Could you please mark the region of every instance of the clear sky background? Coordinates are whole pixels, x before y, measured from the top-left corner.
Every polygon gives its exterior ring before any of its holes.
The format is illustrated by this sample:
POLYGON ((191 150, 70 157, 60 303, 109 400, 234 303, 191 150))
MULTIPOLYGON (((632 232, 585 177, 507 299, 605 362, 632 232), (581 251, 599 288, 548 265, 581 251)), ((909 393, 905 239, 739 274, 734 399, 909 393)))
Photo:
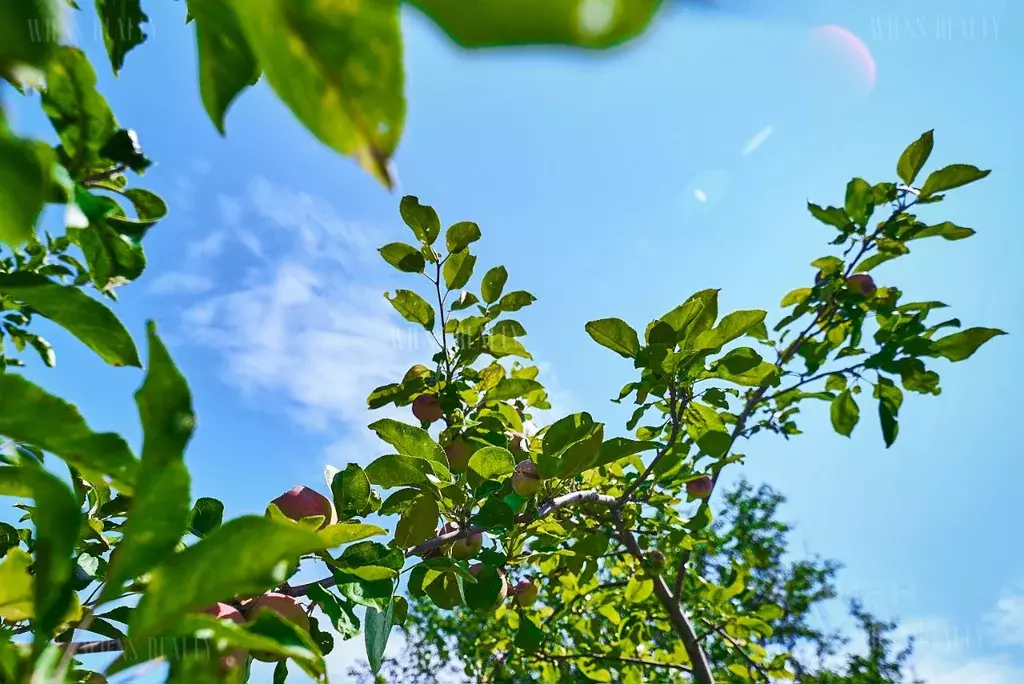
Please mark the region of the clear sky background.
MULTIPOLYGON (((396 160, 402 187, 390 195, 354 165, 317 144, 263 84, 242 96, 227 118, 228 138, 219 138, 200 105, 192 31, 181 3, 148 2, 151 40, 130 55, 118 80, 101 68, 100 83, 123 125, 138 128, 145 151, 158 162, 144 182, 167 197, 172 214, 146 239, 150 265, 141 282, 124 289, 118 311, 141 341, 146 317, 155 317, 191 383, 201 424, 188 453, 194 496, 219 496, 231 515, 262 511, 270 499, 299 482, 322 488, 325 464, 365 463, 384 453, 366 429, 365 396, 432 352, 390 309, 380 292, 408 282, 378 259, 376 246, 408 235, 396 209, 402 193, 436 205, 445 223, 474 220, 483 228, 479 265, 506 264, 511 287, 531 290, 539 301, 519 317, 559 414, 586 409, 611 426, 622 426, 627 410, 608 401, 630 377, 631 365, 591 342, 582 326, 596 317, 619 316, 640 327, 701 288, 721 287, 722 309, 767 308, 776 321, 780 296, 814 277, 808 261, 827 253, 830 230, 806 213, 805 201, 840 204, 848 179, 894 180, 898 154, 925 129, 936 129, 931 168, 959 161, 994 170, 990 177, 924 212, 926 220, 952 220, 979 231, 966 243, 922 242, 910 256, 876 270, 881 284, 897 284, 911 298, 944 300, 964 323, 1008 330, 966 363, 941 366, 942 397, 907 396, 897 445, 886 451, 871 407, 850 440, 832 433, 825 410, 804 413, 803 435, 789 442, 768 435, 746 445, 748 479, 772 484, 790 498, 783 514, 799 528, 793 552, 835 558, 846 564, 839 581, 842 596, 861 596, 881 617, 897 617, 922 639, 914 668, 934 684, 1018 684, 1024 680, 1023 456, 1017 431, 1024 323, 1020 262, 1024 249, 1018 206, 1024 170, 1020 112, 1024 96, 1024 6, 995 0, 791 0, 784 9, 760 9, 754 0, 720 0, 718 11, 673 8, 642 41, 601 56, 560 51, 462 53, 410 9, 405 16, 409 122, 396 160), (861 37, 877 63, 877 84, 867 93, 864 66, 808 48, 808 32, 823 24, 840 24, 861 37)), ((28 371, 50 389, 80 404, 93 426, 140 436, 132 394, 142 378, 137 371, 110 369, 57 331, 58 369, 28 371)), ((104 66, 94 20, 88 14, 76 24, 82 45, 104 66)), ((332 671, 341 674, 362 649, 360 638, 332 654, 332 671)), ((25 132, 49 130, 25 107, 16 123, 25 132)), ((820 619, 842 626, 842 605, 820 619)))

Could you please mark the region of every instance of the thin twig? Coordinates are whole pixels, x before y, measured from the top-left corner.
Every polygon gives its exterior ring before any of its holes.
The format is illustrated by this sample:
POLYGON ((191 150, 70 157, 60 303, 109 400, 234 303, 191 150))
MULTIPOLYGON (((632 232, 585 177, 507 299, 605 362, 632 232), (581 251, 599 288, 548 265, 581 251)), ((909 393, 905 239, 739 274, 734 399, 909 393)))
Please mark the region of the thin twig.
POLYGON ((683 665, 653 661, 633 657, 617 656, 606 654, 587 653, 571 654, 553 654, 544 652, 532 653, 531 656, 542 660, 597 660, 632 664, 676 670, 688 672, 692 672, 691 668, 683 665))
POLYGON ((763 665, 753 660, 751 656, 744 650, 738 642, 729 635, 720 627, 716 625, 706 618, 701 619, 712 631, 720 636, 724 639, 736 650, 740 653, 751 667, 764 677, 766 682, 771 682, 772 680, 770 675, 763 665))

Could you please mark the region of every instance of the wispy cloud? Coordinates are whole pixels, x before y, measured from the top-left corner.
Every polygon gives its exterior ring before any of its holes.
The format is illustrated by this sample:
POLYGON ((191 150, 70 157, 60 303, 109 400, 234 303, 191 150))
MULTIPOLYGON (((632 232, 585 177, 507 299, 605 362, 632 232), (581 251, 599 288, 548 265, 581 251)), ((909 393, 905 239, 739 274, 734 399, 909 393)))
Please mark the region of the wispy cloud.
POLYGON ((199 294, 208 292, 214 288, 213 282, 209 277, 195 273, 181 272, 168 272, 160 275, 150 282, 149 291, 154 294, 199 294))
POLYGON ((1024 594, 1007 592, 998 600, 994 609, 987 615, 986 620, 994 639, 1005 645, 1018 646, 1024 646, 1024 594))

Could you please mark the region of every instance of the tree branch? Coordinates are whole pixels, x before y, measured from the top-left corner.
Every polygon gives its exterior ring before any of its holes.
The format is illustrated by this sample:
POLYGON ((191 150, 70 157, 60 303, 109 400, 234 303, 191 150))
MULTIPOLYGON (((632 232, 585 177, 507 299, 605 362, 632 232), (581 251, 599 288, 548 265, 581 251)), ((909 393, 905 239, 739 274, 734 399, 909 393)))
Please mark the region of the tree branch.
POLYGON ((720 636, 724 639, 736 650, 742 655, 749 665, 762 676, 765 677, 765 682, 771 682, 772 678, 763 665, 753 660, 749 654, 742 648, 738 642, 729 635, 720 627, 716 625, 706 618, 701 619, 712 631, 720 636))
MULTIPOLYGON (((628 487, 619 498, 616 505, 620 507, 627 503, 632 495, 650 475, 658 463, 674 445, 678 437, 681 428, 677 407, 679 401, 675 384, 670 382, 669 387, 670 398, 669 405, 669 412, 671 423, 671 431, 665 446, 657 453, 643 473, 628 487)), ((683 388, 684 395, 680 409, 685 408, 688 401, 685 395, 685 388, 683 388)))
POLYGON ((587 659, 617 662, 691 672, 691 668, 683 665, 653 661, 630 657, 591 653, 569 654, 554 654, 543 652, 530 654, 530 656, 543 660, 574 660, 587 659))

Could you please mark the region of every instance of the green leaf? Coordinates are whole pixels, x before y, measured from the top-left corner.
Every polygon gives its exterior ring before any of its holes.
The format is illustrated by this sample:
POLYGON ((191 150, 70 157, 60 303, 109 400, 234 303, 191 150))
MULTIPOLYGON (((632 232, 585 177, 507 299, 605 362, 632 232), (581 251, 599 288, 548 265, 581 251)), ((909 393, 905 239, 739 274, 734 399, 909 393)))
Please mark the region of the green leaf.
MULTIPOLYGON (((72 491, 56 477, 41 469, 24 467, 0 466, 0 496, 28 497, 34 500, 33 520, 35 528, 35 561, 33 565, 35 584, 34 610, 35 620, 32 625, 36 635, 37 643, 44 643, 50 639, 52 630, 64 620, 75 597, 73 584, 75 563, 73 553, 83 521, 79 505, 72 491)), ((0 391, 0 401, 7 396, 6 391, 0 391)), ((7 413, 0 408, 0 415, 7 413)))
POLYGON ((446 244, 450 253, 462 252, 468 245, 480 239, 481 233, 478 225, 472 222, 464 221, 451 225, 446 232, 446 244))
POLYGON ((376 676, 380 670, 383 660, 383 656, 393 624, 394 616, 394 602, 392 601, 384 612, 380 612, 376 608, 368 607, 364 617, 364 632, 367 657, 372 673, 376 676))
POLYGON ((399 141, 404 121, 402 42, 399 24, 399 6, 397 0, 379 0, 356 3, 297 3, 292 0, 229 0, 271 87, 299 120, 321 141, 342 154, 353 155, 363 167, 389 188, 394 184, 388 162, 399 141))
MULTIPOLYGON (((50 55, 56 42, 51 33, 57 24, 56 9, 52 0, 0 0, 0 17, 4 17, 0 24, 0 71, 7 72, 8 68, 16 64, 23 64, 35 67, 43 67, 50 55)), ((0 188, 6 187, 6 178, 4 183, 0 184, 0 188)), ((0 153, 0 161, 4 157, 0 153)))
POLYGON ((496 358, 508 356, 515 356, 532 360, 532 356, 518 340, 504 335, 495 334, 489 335, 485 338, 485 347, 486 351, 496 358))
POLYGON ((426 430, 394 419, 385 418, 377 421, 368 426, 379 438, 394 447, 399 454, 413 456, 435 462, 447 468, 448 464, 447 457, 443 449, 430 435, 426 430))
POLYGON ((343 522, 329 525, 317 532, 328 548, 335 548, 345 544, 366 539, 372 536, 386 535, 386 530, 378 526, 362 523, 343 522))
POLYGON ((715 371, 720 367, 725 369, 727 377, 740 376, 756 368, 762 363, 763 359, 754 349, 747 347, 740 347, 731 350, 719 360, 715 362, 715 371))
POLYGON ((150 352, 147 376, 135 396, 144 433, 142 456, 137 485, 122 532, 121 542, 111 559, 109 572, 100 601, 105 601, 118 596, 124 583, 141 575, 159 563, 174 550, 187 528, 190 511, 190 476, 184 461, 184 452, 194 430, 195 420, 189 388, 157 334, 155 324, 151 321, 146 325, 150 352))
POLYGON ((976 233, 973 229, 959 226, 951 222, 947 221, 931 226, 923 226, 920 230, 916 230, 901 238, 907 241, 935 236, 939 236, 949 241, 954 241, 964 239, 972 236, 976 233))
POLYGON ((837 208, 831 206, 824 208, 816 204, 808 202, 808 209, 815 218, 824 223, 845 231, 852 221, 844 209, 837 208))
POLYGON ((433 537, 436 533, 439 515, 438 505, 431 497, 423 496, 417 499, 403 514, 395 529, 394 541, 401 547, 406 548, 411 547, 433 537))
POLYGON ((502 296, 497 306, 502 312, 514 312, 532 304, 536 299, 533 295, 525 291, 513 291, 502 296))
POLYGON ((483 0, 470 0, 456 5, 444 0, 410 0, 412 4, 438 24, 453 41, 462 46, 471 48, 528 45, 562 45, 589 48, 605 48, 620 44, 637 36, 645 29, 660 6, 663 0, 633 0, 606 7, 602 4, 594 5, 583 0, 519 0, 513 4, 483 0))
POLYGON ((474 524, 490 529, 509 529, 515 524, 515 513, 510 505, 501 499, 491 496, 485 500, 483 505, 470 521, 474 524))
POLYGON ((140 0, 96 0, 96 9, 103 31, 103 39, 114 73, 117 74, 123 67, 126 54, 146 40, 147 36, 142 29, 142 24, 148 21, 147 15, 142 11, 140 0))
POLYGON ((668 324, 676 331, 678 340, 683 341, 696 336, 712 327, 717 319, 718 311, 718 289, 708 289, 695 293, 682 304, 663 316, 659 319, 668 324))
POLYGON ((975 327, 932 341, 928 348, 928 356, 941 356, 953 362, 958 362, 966 359, 973 355, 978 349, 992 338, 1007 334, 1002 330, 980 327, 975 327))
POLYGON ((873 187, 865 180, 861 178, 854 178, 847 185, 845 201, 845 212, 858 226, 866 226, 874 210, 873 193, 873 187))
POLYGON ((115 433, 95 433, 87 425, 76 407, 48 393, 19 375, 1 374, 0 379, 0 434, 14 441, 32 445, 59 457, 91 479, 107 475, 122 493, 132 494, 139 463, 123 438, 115 433))
POLYGON ((96 75, 86 55, 80 49, 64 46, 60 46, 47 66, 46 80, 47 86, 42 96, 42 106, 61 140, 64 163, 72 177, 78 179, 87 171, 107 168, 102 150, 119 129, 107 102, 96 89, 96 75))
POLYGON ((471 292, 467 291, 463 291, 451 305, 451 311, 460 311, 468 308, 473 305, 478 303, 479 299, 471 292))
POLYGON ((17 272, 9 274, 0 274, 0 294, 5 294, 32 308, 37 313, 57 323, 92 349, 110 365, 141 367, 136 347, 130 335, 118 319, 107 307, 85 294, 80 288, 61 285, 35 273, 17 272))
POLYGON ((897 174, 906 185, 912 185, 921 170, 927 161, 932 151, 934 142, 933 129, 925 132, 922 136, 908 146, 901 155, 897 165, 897 174))
POLYGON ((894 443, 898 435, 898 414, 903 402, 903 393, 889 378, 881 377, 874 389, 874 395, 879 401, 879 417, 884 440, 887 448, 894 443))
POLYGON ((590 467, 594 468, 609 464, 632 455, 659 448, 660 443, 649 441, 638 441, 622 437, 616 437, 604 442, 601 446, 598 460, 590 467))
POLYGON ((767 313, 762 310, 743 310, 730 313, 723 317, 717 326, 698 335, 692 345, 695 349, 710 348, 719 348, 731 341, 736 339, 755 329, 764 322, 767 313))
POLYGON ((468 250, 465 250, 449 255, 445 261, 443 268, 443 275, 445 283, 450 290, 455 290, 464 287, 468 282, 472 275, 476 261, 476 257, 470 254, 468 250))
POLYGON ((841 435, 849 437, 859 420, 859 408, 855 400, 851 391, 847 389, 840 393, 838 397, 831 402, 830 413, 831 421, 835 431, 841 435))
POLYGON ((505 319, 495 323, 491 329, 493 334, 509 337, 519 337, 524 336, 528 333, 523 326, 517 321, 510 319, 505 319))
POLYGON ((615 318, 607 318, 586 323, 585 329, 596 342, 612 350, 626 358, 634 358, 641 348, 637 332, 621 319, 615 318))
POLYGON ((339 520, 346 520, 359 515, 369 502, 371 493, 369 478, 358 464, 348 464, 344 470, 338 471, 329 476, 329 486, 331 490, 334 504, 339 520))
POLYGON ((398 289, 393 297, 385 293, 385 297, 405 320, 421 325, 428 331, 434 330, 435 312, 428 302, 419 295, 409 290, 398 289))
POLYGON ((386 489, 396 487, 427 484, 431 483, 428 474, 447 482, 451 482, 451 474, 441 463, 411 456, 393 454, 383 456, 370 463, 365 470, 371 484, 377 485, 386 489))
POLYGON ((341 634, 343 639, 348 639, 358 633, 358 620, 351 611, 350 607, 337 596, 318 584, 310 584, 308 594, 310 599, 320 605, 323 611, 331 621, 332 627, 341 634))
POLYGON ((430 205, 422 205, 416 196, 404 196, 400 203, 400 213, 406 225, 410 227, 418 240, 427 245, 432 245, 440 233, 440 220, 435 210, 430 205))
POLYGON ((129 637, 143 639, 159 633, 190 613, 200 610, 214 603, 242 595, 256 595, 280 585, 301 555, 325 550, 326 546, 318 535, 297 525, 286 525, 262 516, 244 516, 229 521, 196 544, 173 556, 151 574, 149 585, 132 616, 129 628, 129 637), (244 559, 244 562, 225 563, 225 559, 244 559))
POLYGON ((29 571, 33 561, 32 557, 28 553, 17 547, 8 549, 0 563, 0 618, 13 622, 34 619, 33 593, 33 578, 29 571))
POLYGON ((710 507, 706 501, 703 501, 691 519, 686 523, 686 527, 693 532, 697 532, 710 526, 713 521, 713 515, 710 507))
POLYGON ((139 278, 145 270, 147 261, 143 249, 129 237, 117 231, 105 220, 92 221, 87 228, 70 230, 69 235, 80 247, 89 266, 92 281, 99 290, 108 291, 139 278))
POLYGON ((626 600, 632 603, 638 603, 644 601, 652 595, 653 591, 653 581, 649 579, 645 579, 639 576, 633 576, 628 582, 624 592, 624 596, 626 600))
POLYGON ((827 391, 840 392, 847 388, 847 380, 845 376, 840 374, 832 374, 826 379, 825 388, 827 391))
MULTIPOLYGON (((53 155, 44 145, 8 137, 0 129, 0 244, 19 246, 31 238, 35 231, 35 224, 45 204, 49 187, 47 162, 53 155)), ((9 14, 2 14, 5 18, 0 24, 7 23, 9 14)), ((0 34, 5 33, 4 27, 0 27, 0 34)))
POLYGON ((425 266, 425 261, 421 252, 417 249, 405 243, 395 242, 386 245, 378 250, 384 260, 395 268, 403 272, 412 273, 423 273, 425 266))
POLYGON ((217 499, 208 497, 200 497, 192 508, 187 520, 188 531, 199 538, 203 538, 221 525, 223 520, 224 504, 217 499))
POLYGON ((188 0, 189 11, 195 19, 200 89, 203 104, 209 117, 221 134, 225 134, 225 115, 234 100, 243 90, 256 82, 261 74, 260 66, 243 32, 238 18, 229 3, 219 0, 188 0))
POLYGON ((920 192, 920 197, 923 199, 948 190, 963 186, 984 178, 990 174, 991 170, 982 170, 972 165, 964 164, 953 164, 931 173, 926 180, 920 192))
POLYGON ((471 486, 476 487, 486 480, 497 480, 505 475, 511 474, 515 468, 516 463, 511 453, 504 448, 492 446, 479 449, 473 453, 468 462, 469 477, 471 486))
POLYGON ((481 297, 485 303, 490 304, 498 300, 501 296, 508 277, 507 271, 504 266, 498 266, 488 270, 484 276, 481 283, 481 297))
POLYGON ((523 378, 503 378, 492 389, 488 390, 484 398, 485 401, 503 401, 525 396, 532 392, 544 389, 543 385, 535 380, 523 378))
POLYGON ((537 651, 543 641, 545 633, 533 620, 530 616, 524 614, 520 614, 519 625, 514 640, 515 647, 522 650, 527 653, 532 653, 537 651))

